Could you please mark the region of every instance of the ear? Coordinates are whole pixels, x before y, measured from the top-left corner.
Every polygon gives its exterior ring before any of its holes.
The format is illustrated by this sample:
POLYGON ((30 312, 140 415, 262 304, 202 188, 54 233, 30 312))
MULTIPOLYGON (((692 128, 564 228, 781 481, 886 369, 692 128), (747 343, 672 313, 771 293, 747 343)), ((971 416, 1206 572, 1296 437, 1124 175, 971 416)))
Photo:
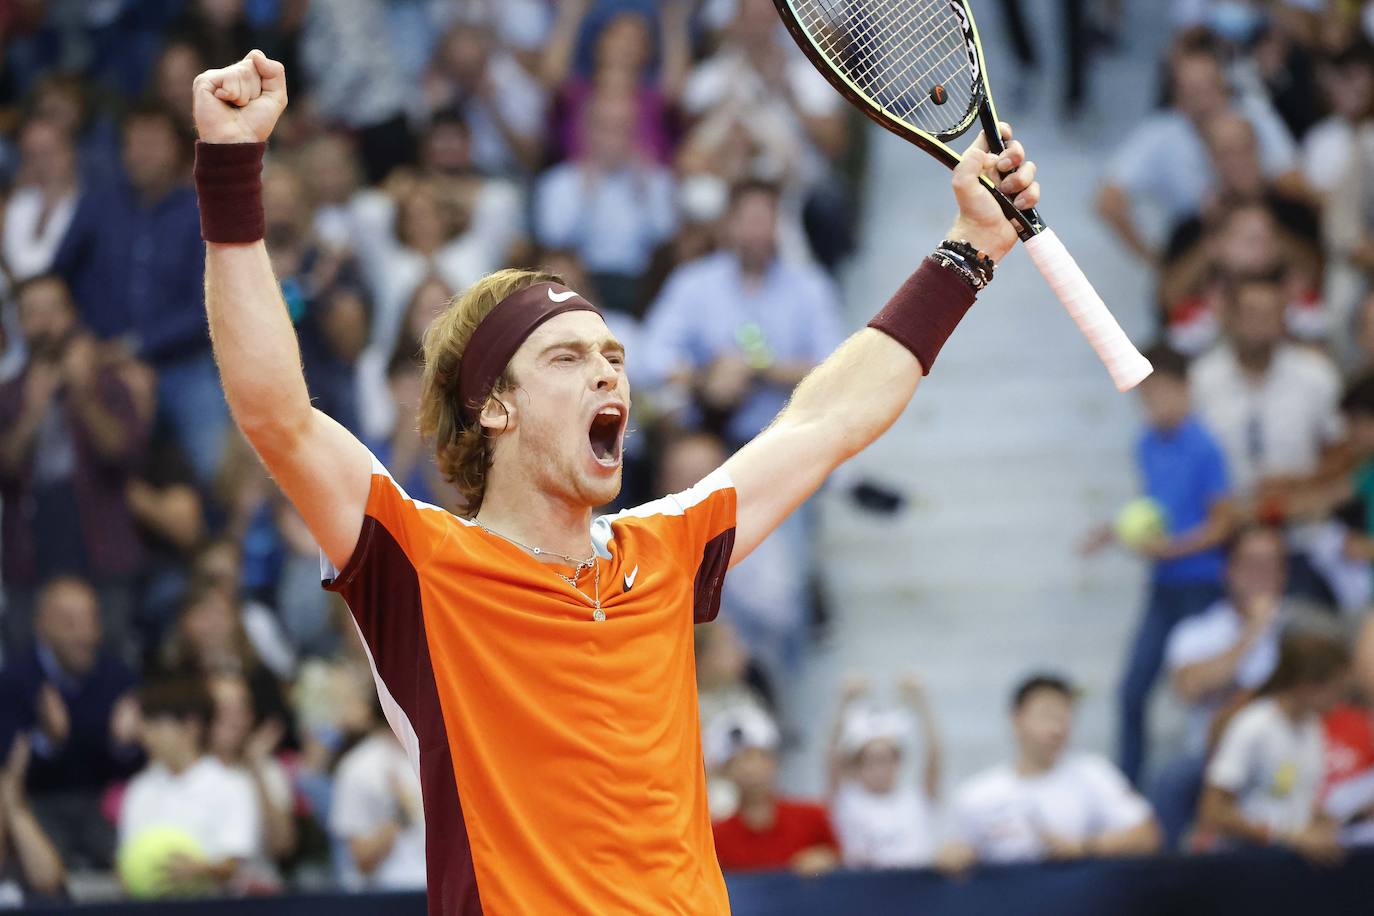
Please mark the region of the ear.
POLYGON ((495 436, 516 428, 518 421, 518 413, 512 392, 505 392, 503 396, 494 394, 489 397, 478 416, 478 421, 482 427, 495 436))

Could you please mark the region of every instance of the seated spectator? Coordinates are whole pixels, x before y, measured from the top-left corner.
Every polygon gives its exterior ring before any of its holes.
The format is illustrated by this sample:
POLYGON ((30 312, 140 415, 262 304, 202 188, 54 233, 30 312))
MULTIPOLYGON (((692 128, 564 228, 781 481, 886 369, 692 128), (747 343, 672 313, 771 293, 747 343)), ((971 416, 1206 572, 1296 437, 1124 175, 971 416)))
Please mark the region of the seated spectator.
POLYGON ((0 387, 0 492, 7 510, 3 514, 3 572, 8 606, 3 620, 7 646, 25 645, 32 623, 34 588, 51 576, 70 573, 91 580, 102 596, 105 638, 120 652, 134 654, 129 625, 133 599, 132 585, 142 558, 124 488, 143 451, 149 427, 122 372, 105 360, 89 330, 80 321, 66 285, 56 276, 44 275, 27 280, 18 290, 20 318, 29 352, 22 374, 0 387))
MULTIPOLYGON (((390 387, 389 370, 395 368, 394 359, 398 357, 414 360, 419 353, 424 335, 434 318, 448 303, 453 295, 453 288, 439 276, 432 275, 423 279, 414 289, 405 306, 400 328, 396 332, 389 349, 383 350, 378 339, 371 341, 358 359, 357 385, 362 441, 373 446, 392 437, 398 423, 407 420, 398 415, 398 406, 390 387)), ((407 419, 414 427, 414 414, 407 419)))
POLYGON ((30 749, 26 738, 20 735, 12 742, 0 773, 0 907, 6 908, 24 905, 58 905, 70 902, 66 889, 66 872, 60 852, 31 810, 25 788, 30 749))
POLYGON ((1323 815, 1339 825, 1341 842, 1347 846, 1374 846, 1374 616, 1366 616, 1359 630, 1352 655, 1355 690, 1353 696, 1329 711, 1324 718, 1324 736, 1327 749, 1321 808, 1323 815))
POLYGON ((233 60, 247 52, 237 48, 224 58, 207 58, 194 41, 182 38, 169 40, 164 44, 157 58, 149 84, 150 89, 156 101, 175 113, 186 126, 194 125, 192 110, 193 94, 186 90, 200 73, 210 68, 209 60, 233 60))
POLYGON ((938 731, 923 685, 916 675, 907 675, 898 684, 904 707, 882 710, 860 704, 868 690, 867 682, 852 679, 846 686, 831 743, 829 765, 832 817, 847 868, 915 868, 932 864, 936 849, 934 806, 938 803, 941 759, 938 731), (904 772, 913 744, 912 717, 921 731, 922 762, 918 787, 904 772))
POLYGON ((1261 167, 1253 129, 1244 117, 1231 113, 1206 126, 1204 135, 1217 177, 1217 186, 1209 192, 1200 212, 1174 225, 1166 246, 1159 288, 1171 340, 1190 353, 1202 352, 1215 341, 1219 323, 1214 312, 1218 286, 1228 276, 1282 272, 1287 297, 1286 323, 1294 335, 1306 340, 1323 340, 1331 329, 1321 293, 1321 231, 1319 215, 1308 196, 1268 181, 1261 167))
POLYGON ((1208 766, 1199 815, 1199 828, 1225 845, 1286 845, 1317 864, 1332 865, 1341 859, 1337 823, 1318 812, 1318 801, 1325 774, 1325 749, 1321 719, 1344 695, 1350 659, 1349 651, 1340 637, 1314 632, 1290 631, 1283 637, 1275 670, 1258 691, 1258 697, 1242 708, 1226 725, 1208 766))
POLYGON ((541 86, 494 39, 490 27, 479 23, 458 22, 442 37, 423 81, 424 100, 429 111, 452 109, 459 111, 470 129, 473 161, 484 173, 501 175, 532 171, 538 166, 542 152, 546 100, 541 86))
POLYGON ((704 742, 707 765, 724 773, 737 787, 739 803, 735 814, 714 824, 716 852, 721 868, 727 872, 789 869, 803 875, 816 875, 830 871, 839 864, 839 845, 824 806, 780 797, 777 788, 777 751, 779 740, 778 730, 767 714, 751 706, 743 706, 717 718, 704 742))
POLYGON ((1171 847, 1181 836, 1192 818, 1199 792, 1214 716, 1241 692, 1256 689, 1268 678, 1277 663, 1281 604, 1287 572, 1281 531, 1271 527, 1249 527, 1235 534, 1228 548, 1226 567, 1227 596, 1203 613, 1178 623, 1166 644, 1165 661, 1174 693, 1187 709, 1187 730, 1182 753, 1163 770, 1154 791, 1154 802, 1171 847))
POLYGON ((1286 127, 1263 96, 1248 94, 1232 95, 1216 43, 1194 32, 1177 39, 1169 57, 1169 107, 1149 117, 1124 139, 1097 199, 1098 212, 1129 250, 1150 263, 1159 261, 1158 244, 1142 235, 1134 209, 1145 202, 1161 210, 1169 226, 1198 214, 1215 179, 1203 132, 1230 111, 1243 115, 1253 128, 1263 173, 1274 181, 1291 182, 1297 177, 1294 142, 1286 127))
POLYGON ((724 248, 674 271, 646 318, 645 345, 656 361, 638 376, 651 388, 671 382, 691 392, 695 405, 695 423, 737 445, 752 439, 777 415, 794 386, 842 341, 840 310, 835 287, 822 271, 812 265, 782 260, 777 252, 778 192, 773 185, 753 181, 736 187, 726 220, 724 248))
MULTIPOLYGON (((356 138, 358 154, 369 183, 383 181, 395 168, 413 161, 415 146, 408 119, 409 96, 413 91, 405 82, 395 60, 396 50, 391 44, 385 5, 377 0, 339 0, 329 3, 313 3, 306 6, 300 32, 299 49, 301 68, 311 88, 310 101, 315 112, 330 125, 344 127, 356 138)), ((225 64, 246 52, 240 50, 233 54, 208 58, 225 64)))
POLYGON ((251 782, 262 818, 261 825, 263 832, 254 858, 243 863, 243 875, 264 891, 281 889, 281 878, 276 864, 290 857, 296 849, 297 835, 293 812, 294 798, 290 777, 275 755, 285 735, 282 723, 274 718, 259 722, 247 684, 239 674, 212 675, 207 684, 214 706, 214 715, 209 728, 207 750, 224 766, 247 777, 251 782))
POLYGON ((957 872, 976 862, 999 863, 1142 855, 1154 853, 1160 846, 1160 829, 1150 808, 1109 761, 1095 754, 1065 752, 1071 736, 1076 691, 1058 675, 1036 675, 1022 682, 1013 694, 1011 716, 1016 745, 1016 759, 968 779, 954 795, 952 818, 955 840, 940 852, 938 865, 957 872))
POLYGON ((172 827, 191 836, 200 854, 173 853, 162 865, 169 887, 183 891, 202 888, 207 884, 225 891, 237 887, 241 866, 262 854, 262 815, 251 780, 207 753, 206 741, 213 715, 213 703, 200 676, 183 676, 154 681, 139 690, 143 719, 141 740, 150 763, 130 781, 122 800, 118 828, 120 846, 136 841, 145 830, 172 827))
POLYGON ((28 101, 28 117, 54 123, 75 141, 79 166, 77 171, 85 185, 99 184, 115 179, 119 172, 120 137, 117 125, 94 104, 93 94, 80 76, 69 72, 47 72, 34 83, 28 101))
POLYGON ((295 673, 296 653, 273 609, 242 592, 242 546, 232 538, 218 537, 205 542, 197 552, 192 562, 192 575, 194 584, 217 587, 233 602, 238 604, 240 617, 255 655, 282 681, 289 681, 295 673))
POLYGON ((166 109, 147 103, 131 111, 124 121, 123 177, 103 185, 84 184, 74 219, 54 258, 53 270, 67 280, 85 322, 102 338, 117 338, 156 370, 158 417, 172 431, 204 484, 210 482, 217 467, 229 418, 210 349, 203 300, 204 245, 200 237, 199 212, 194 191, 188 183, 192 138, 189 127, 166 109))
POLYGON ((450 110, 440 110, 433 115, 421 140, 419 164, 423 175, 437 180, 461 202, 462 208, 471 214, 470 233, 486 245, 494 263, 508 263, 508 253, 524 231, 525 211, 524 188, 512 179, 483 174, 474 160, 471 130, 460 113, 450 110))
POLYGON ((602 17, 591 15, 594 4, 585 0, 560 3, 559 14, 542 57, 542 78, 547 88, 556 93, 554 112, 554 153, 557 159, 580 159, 592 138, 587 137, 584 112, 600 87, 626 87, 633 92, 636 112, 635 147, 637 155, 667 166, 673 153, 672 109, 683 87, 690 61, 690 37, 688 23, 693 4, 682 2, 665 3, 651 16, 651 7, 601 6, 602 17), (590 70, 579 73, 576 62, 577 52, 584 41, 591 44, 590 70))
POLYGON ((0 251, 12 282, 19 282, 46 272, 75 213, 78 196, 78 178, 74 140, 55 121, 31 120, 20 129, 18 139, 19 164, 13 187, 3 207, 3 242, 0 251))
POLYGON ((534 229, 535 239, 545 247, 574 249, 595 280, 601 294, 612 308, 629 312, 638 301, 638 278, 644 273, 656 248, 672 235, 675 224, 673 174, 665 167, 640 159, 634 147, 635 112, 633 96, 622 89, 602 88, 591 98, 584 113, 586 144, 582 156, 555 166, 541 176, 535 192, 534 229))
POLYGON ((312 208, 314 233, 326 245, 335 249, 350 249, 354 243, 354 219, 350 209, 360 189, 362 178, 354 146, 347 134, 341 131, 322 132, 300 150, 300 172, 312 208))
POLYGON ((333 286, 315 299, 301 325, 299 338, 306 382, 316 407, 356 435, 361 432, 360 387, 359 373, 361 360, 366 348, 372 311, 370 299, 361 287, 345 284, 333 286))
POLYGON ((170 674, 203 677, 223 673, 240 674, 250 686, 255 708, 262 718, 277 720, 290 728, 291 718, 280 682, 257 655, 233 596, 212 582, 197 582, 192 585, 182 603, 180 615, 161 651, 158 668, 170 674))
POLYGON ((383 717, 374 695, 366 731, 352 748, 340 758, 335 775, 328 826, 331 836, 342 848, 342 861, 338 862, 341 882, 348 891, 425 888, 425 830, 418 777, 414 766, 383 717))
MULTIPOLYGON (((1190 379, 1195 408, 1222 448, 1238 498, 1250 504, 1250 511, 1263 520, 1283 521, 1286 492, 1295 480, 1315 474, 1325 451, 1342 439, 1343 429, 1338 407, 1342 384, 1337 369, 1327 356, 1285 341, 1284 318, 1286 297, 1279 276, 1260 275, 1231 278, 1227 284, 1223 317, 1227 339, 1191 366, 1190 379)), ((1310 546, 1310 534, 1296 525, 1290 532, 1293 550, 1293 591, 1323 601, 1330 600, 1325 586, 1313 571, 1305 554, 1310 546)))
MULTIPOLYGON (((750 706, 772 714, 776 709, 766 678, 757 664, 752 661, 726 614, 711 623, 695 626, 695 653, 699 715, 703 740, 720 718, 731 716, 739 706, 750 706)), ((714 767, 707 774, 707 788, 712 817, 727 818, 738 807, 738 792, 736 786, 714 767)))
POLYGON ((1353 166, 1357 127, 1374 113, 1374 48, 1362 41, 1349 46, 1319 65, 1319 81, 1331 113, 1311 128, 1302 140, 1302 163, 1305 181, 1325 197, 1342 187, 1353 166))
POLYGON ((1147 350, 1155 372, 1138 387, 1148 426, 1136 445, 1137 474, 1142 483, 1142 496, 1154 501, 1163 511, 1166 525, 1159 539, 1135 548, 1153 564, 1146 606, 1132 644, 1119 692, 1120 711, 1118 752, 1121 769, 1131 783, 1139 786, 1147 752, 1147 704, 1161 668, 1168 638, 1179 623, 1205 610, 1222 595, 1223 549, 1234 525, 1225 460, 1211 434, 1193 412, 1187 380, 1187 363, 1180 354, 1162 345, 1147 350))
MULTIPOLYGON (((135 676, 118 656, 101 649, 101 623, 95 593, 88 583, 71 576, 51 580, 39 593, 35 642, 10 654, 2 675, 5 713, 32 749, 31 758, 26 756, 32 806, 46 834, 54 840, 70 865, 81 868, 108 868, 112 861, 115 837, 109 824, 101 814, 101 795, 110 783, 129 774, 139 762, 137 705, 133 695, 135 676)), ((0 745, 6 745, 9 736, 0 734, 0 745)))

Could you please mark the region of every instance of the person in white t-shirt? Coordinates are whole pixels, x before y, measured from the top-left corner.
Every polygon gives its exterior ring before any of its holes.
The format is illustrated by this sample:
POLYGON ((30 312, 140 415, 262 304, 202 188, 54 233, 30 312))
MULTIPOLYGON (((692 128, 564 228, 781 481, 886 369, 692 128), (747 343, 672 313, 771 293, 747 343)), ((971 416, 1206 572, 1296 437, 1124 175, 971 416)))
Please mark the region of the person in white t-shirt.
POLYGON ((855 679, 847 682, 832 739, 829 766, 831 820, 840 841, 844 864, 851 868, 907 868, 928 866, 934 859, 936 836, 932 807, 938 800, 941 758, 937 727, 923 685, 916 675, 907 675, 897 685, 905 708, 880 709, 859 704, 870 688, 866 681, 855 679), (913 718, 920 730, 924 758, 919 785, 902 771, 913 744, 913 718))
POLYGON ((1163 825, 1167 845, 1174 847, 1192 821, 1201 788, 1209 739, 1215 714, 1242 691, 1256 689, 1271 675, 1278 658, 1281 601, 1286 581, 1285 547, 1282 533, 1274 527, 1254 526, 1237 531, 1228 546, 1226 574, 1227 596, 1204 612, 1180 623, 1170 636, 1165 651, 1165 665, 1173 692, 1187 709, 1187 730, 1181 752, 1158 772, 1150 797, 1163 825))
POLYGON ((1071 735, 1075 691, 1063 677, 1043 673, 1025 680, 1013 694, 1012 724, 1017 750, 1015 761, 993 767, 967 780, 954 795, 951 817, 954 839, 939 852, 936 865, 946 870, 960 872, 976 862, 1004 863, 1152 854, 1161 845, 1160 831, 1150 806, 1131 786, 1119 770, 1102 755, 1065 751, 1071 735))
POLYGON ((214 705, 204 683, 198 676, 176 676, 148 684, 138 693, 142 713, 141 742, 151 762, 130 781, 120 809, 118 833, 121 850, 150 828, 175 828, 195 840, 199 854, 173 853, 160 863, 170 889, 203 887, 207 883, 226 889, 236 882, 242 863, 266 858, 258 797, 248 776, 228 767, 204 750, 214 705))
POLYGON ((1216 179, 1201 129, 1231 110, 1242 115, 1253 127, 1263 169, 1270 178, 1291 184, 1298 178, 1296 148, 1290 132, 1262 94, 1232 94, 1217 48, 1190 38, 1186 44, 1172 49, 1170 63, 1170 107, 1149 116, 1128 135, 1111 165, 1097 201, 1099 214, 1131 251, 1145 261, 1157 262, 1159 245, 1142 228, 1135 205, 1145 201, 1157 209, 1165 224, 1171 226, 1198 212, 1216 179))
POLYGON ((418 773, 382 715, 374 697, 370 732, 340 758, 334 780, 328 830, 336 843, 340 881, 347 890, 380 889, 423 889, 426 885, 425 838, 418 773))
POLYGON ((1320 632, 1292 631, 1283 637, 1278 665, 1255 699, 1240 710, 1228 723, 1208 767, 1199 817, 1200 835, 1211 834, 1224 845, 1285 845, 1319 865, 1335 865, 1342 857, 1337 824, 1318 811, 1318 798, 1326 771, 1322 716, 1342 698, 1348 686, 1350 651, 1339 637, 1320 632))

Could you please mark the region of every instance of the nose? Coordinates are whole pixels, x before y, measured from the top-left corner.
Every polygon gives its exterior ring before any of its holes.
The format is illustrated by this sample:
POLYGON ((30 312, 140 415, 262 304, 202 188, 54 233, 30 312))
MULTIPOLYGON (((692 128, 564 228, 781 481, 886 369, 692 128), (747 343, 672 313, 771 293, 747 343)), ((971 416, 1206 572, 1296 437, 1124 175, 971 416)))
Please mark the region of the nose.
POLYGON ((616 368, 602 353, 595 356, 593 381, 595 390, 600 391, 611 390, 616 386, 617 378, 616 368))

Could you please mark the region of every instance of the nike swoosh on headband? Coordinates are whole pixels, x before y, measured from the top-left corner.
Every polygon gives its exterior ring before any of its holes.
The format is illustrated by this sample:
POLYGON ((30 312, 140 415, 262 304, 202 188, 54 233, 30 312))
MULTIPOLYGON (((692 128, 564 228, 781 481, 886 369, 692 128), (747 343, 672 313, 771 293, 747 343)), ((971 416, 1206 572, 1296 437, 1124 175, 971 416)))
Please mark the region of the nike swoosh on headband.
POLYGON ((552 302, 560 303, 568 300, 578 295, 574 290, 568 290, 556 294, 550 286, 547 290, 548 297, 552 302))

